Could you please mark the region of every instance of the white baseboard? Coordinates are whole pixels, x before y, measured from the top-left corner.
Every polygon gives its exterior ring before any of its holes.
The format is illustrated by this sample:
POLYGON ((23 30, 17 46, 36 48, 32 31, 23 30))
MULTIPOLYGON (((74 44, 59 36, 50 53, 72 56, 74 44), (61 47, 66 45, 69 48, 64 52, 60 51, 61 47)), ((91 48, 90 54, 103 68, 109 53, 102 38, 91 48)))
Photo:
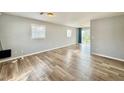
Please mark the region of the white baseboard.
POLYGON ((57 49, 70 46, 73 45, 77 44, 75 43, 71 43, 73 44, 69 44, 58 47, 53 48, 45 50, 43 50, 41 51, 28 54, 16 57, 13 57, 0 60, 0 63, 8 61, 13 60, 20 58, 23 58, 24 57, 33 55, 45 52, 57 49))
POLYGON ((90 54, 95 55, 107 58, 115 60, 124 62, 124 59, 121 59, 109 56, 97 53, 92 53, 90 54))

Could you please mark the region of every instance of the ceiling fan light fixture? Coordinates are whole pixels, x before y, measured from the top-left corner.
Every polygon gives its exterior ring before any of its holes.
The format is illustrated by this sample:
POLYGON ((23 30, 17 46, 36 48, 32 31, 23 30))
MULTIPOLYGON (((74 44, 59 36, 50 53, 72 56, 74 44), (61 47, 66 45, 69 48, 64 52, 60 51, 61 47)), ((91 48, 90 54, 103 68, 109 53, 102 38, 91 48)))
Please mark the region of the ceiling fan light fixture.
POLYGON ((48 12, 47 15, 48 16, 52 17, 53 16, 55 15, 51 12, 48 12))
POLYGON ((54 15, 54 13, 50 12, 44 13, 46 12, 40 12, 40 15, 45 15, 51 17, 55 16, 54 15))

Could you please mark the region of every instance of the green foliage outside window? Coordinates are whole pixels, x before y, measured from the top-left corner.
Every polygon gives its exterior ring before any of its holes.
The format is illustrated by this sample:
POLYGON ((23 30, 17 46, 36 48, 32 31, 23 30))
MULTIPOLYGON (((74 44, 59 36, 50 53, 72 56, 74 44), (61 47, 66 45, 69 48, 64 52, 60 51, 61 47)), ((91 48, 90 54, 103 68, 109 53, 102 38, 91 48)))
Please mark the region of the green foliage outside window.
POLYGON ((83 40, 84 44, 89 44, 90 42, 90 35, 88 31, 84 31, 83 36, 83 40))

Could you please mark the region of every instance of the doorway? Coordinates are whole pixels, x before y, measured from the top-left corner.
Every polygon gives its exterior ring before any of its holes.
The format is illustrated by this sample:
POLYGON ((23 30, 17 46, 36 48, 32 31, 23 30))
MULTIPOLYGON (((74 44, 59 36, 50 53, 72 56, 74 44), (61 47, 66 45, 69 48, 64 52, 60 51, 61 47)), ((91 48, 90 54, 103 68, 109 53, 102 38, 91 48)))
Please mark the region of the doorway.
POLYGON ((83 28, 81 29, 79 35, 80 33, 80 39, 79 37, 80 41, 80 44, 84 53, 89 55, 90 53, 90 27, 86 27, 88 28, 83 28))
POLYGON ((81 37, 82 35, 82 39, 81 42, 82 40, 82 45, 89 46, 90 46, 90 28, 83 28, 82 31, 81 35, 82 33, 81 37))

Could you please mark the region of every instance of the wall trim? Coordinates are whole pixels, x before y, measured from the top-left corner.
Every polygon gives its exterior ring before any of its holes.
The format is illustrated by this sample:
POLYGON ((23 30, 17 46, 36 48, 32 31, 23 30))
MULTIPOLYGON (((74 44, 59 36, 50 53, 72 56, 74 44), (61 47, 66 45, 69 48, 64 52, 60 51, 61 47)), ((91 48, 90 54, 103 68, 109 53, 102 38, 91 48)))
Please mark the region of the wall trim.
POLYGON ((20 56, 8 58, 0 60, 0 63, 9 61, 18 59, 19 58, 23 58, 29 56, 30 56, 41 53, 53 50, 61 48, 66 47, 77 44, 75 43, 71 43, 73 44, 68 44, 58 47, 53 48, 40 51, 32 53, 27 54, 20 56))
POLYGON ((95 55, 107 58, 115 60, 124 62, 124 59, 117 58, 105 55, 97 53, 91 53, 91 55, 95 55))

